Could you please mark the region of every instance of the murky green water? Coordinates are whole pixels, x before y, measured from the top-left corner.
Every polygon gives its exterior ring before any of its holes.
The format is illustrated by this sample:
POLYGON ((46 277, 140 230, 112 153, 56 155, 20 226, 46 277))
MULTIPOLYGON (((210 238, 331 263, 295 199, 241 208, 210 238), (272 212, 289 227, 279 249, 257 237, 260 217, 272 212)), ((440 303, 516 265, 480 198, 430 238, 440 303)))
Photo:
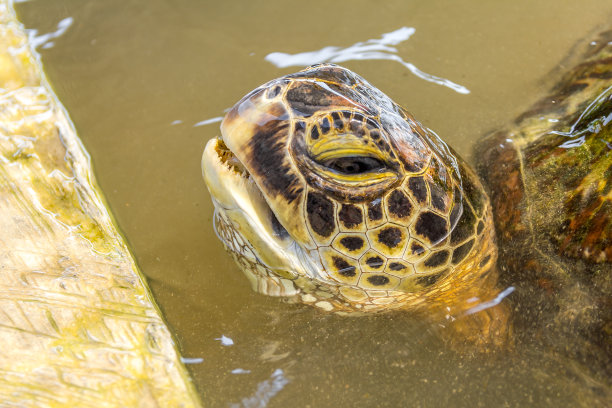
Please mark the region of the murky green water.
POLYGON ((278 68, 263 58, 271 52, 302 53, 332 45, 347 47, 404 27, 414 27, 414 35, 396 46, 399 57, 423 71, 465 86, 471 93, 462 94, 416 76, 397 61, 385 60, 343 62, 403 105, 468 159, 473 145, 484 132, 508 122, 546 91, 554 80, 554 71, 575 42, 612 17, 612 6, 600 0, 576 1, 349 1, 282 2, 278 1, 213 2, 209 1, 35 0, 18 4, 19 16, 28 28, 36 29, 44 64, 53 87, 68 110, 91 156, 100 184, 174 332, 206 404, 213 406, 240 404, 249 407, 320 406, 603 406, 606 402, 599 385, 605 381, 534 345, 512 354, 474 357, 459 355, 443 347, 432 327, 403 315, 351 318, 327 315, 304 305, 291 305, 253 293, 246 279, 224 252, 211 227, 212 206, 201 177, 200 160, 205 141, 219 134, 218 123, 194 126, 205 120, 217 117, 256 85, 299 68, 278 68), (57 37, 40 35, 59 31, 57 37))

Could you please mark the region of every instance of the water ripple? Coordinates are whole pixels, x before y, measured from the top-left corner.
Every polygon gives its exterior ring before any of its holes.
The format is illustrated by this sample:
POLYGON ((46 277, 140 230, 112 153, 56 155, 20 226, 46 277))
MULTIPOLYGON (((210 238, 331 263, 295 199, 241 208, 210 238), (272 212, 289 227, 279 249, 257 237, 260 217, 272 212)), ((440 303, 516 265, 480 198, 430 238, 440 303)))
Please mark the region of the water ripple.
POLYGON ((339 63, 354 60, 390 60, 398 62, 419 78, 447 87, 461 94, 467 94, 471 92, 465 87, 447 79, 429 74, 422 71, 413 64, 405 61, 398 55, 398 51, 394 46, 409 39, 416 32, 415 28, 409 27, 403 27, 397 30, 383 34, 380 39, 371 39, 364 42, 359 42, 345 48, 334 46, 328 46, 319 50, 294 54, 275 52, 268 54, 264 59, 280 68, 295 66, 303 67, 321 63, 339 63))
POLYGON ((470 315, 495 306, 501 303, 502 300, 516 290, 513 286, 510 286, 504 290, 500 293, 492 300, 481 303, 476 306, 471 308, 465 312, 465 315, 470 315))
POLYGON ((67 17, 58 22, 56 31, 49 33, 38 35, 38 30, 34 29, 27 30, 30 38, 30 42, 35 49, 40 47, 44 49, 52 48, 55 44, 53 40, 63 35, 74 22, 74 19, 71 17, 67 17))
POLYGON ((276 369, 272 374, 270 378, 259 383, 256 391, 252 396, 245 398, 238 404, 230 404, 230 408, 265 408, 271 399, 288 384, 289 380, 285 377, 282 369, 276 369))

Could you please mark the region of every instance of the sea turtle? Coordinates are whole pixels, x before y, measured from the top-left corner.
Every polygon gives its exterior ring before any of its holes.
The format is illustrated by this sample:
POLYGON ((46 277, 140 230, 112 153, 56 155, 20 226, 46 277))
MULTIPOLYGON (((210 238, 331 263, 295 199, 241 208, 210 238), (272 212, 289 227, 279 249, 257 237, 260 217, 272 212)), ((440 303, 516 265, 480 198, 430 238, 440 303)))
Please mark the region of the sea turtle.
MULTIPOLYGON (((420 124, 398 104, 353 72, 336 65, 322 64, 270 81, 249 93, 228 112, 221 125, 222 137, 209 140, 203 156, 203 173, 215 206, 215 229, 223 242, 259 293, 292 297, 325 310, 346 313, 368 313, 402 309, 437 311, 450 320, 470 316, 482 338, 498 340, 508 335, 507 310, 499 302, 515 288, 498 285, 497 248, 492 209, 508 213, 502 198, 492 207, 485 189, 471 168, 431 130, 420 124)), ((602 147, 590 162, 580 162, 580 173, 606 185, 594 190, 601 196, 609 193, 610 170, 600 169, 610 157, 602 147)), ((591 253, 596 262, 609 262, 610 206, 604 208, 603 242, 595 240, 605 255, 591 253)), ((517 174, 505 174, 500 167, 498 179, 486 178, 497 199, 517 174)), ((601 126, 609 126, 609 116, 601 117, 600 106, 610 108, 605 94, 593 117, 590 112, 579 120, 598 120, 601 126)), ((577 86, 570 95, 597 102, 598 93, 589 93, 577 86)), ((603 146, 609 149, 610 133, 598 133, 596 139, 604 138, 603 146)), ((536 148, 540 162, 554 160, 536 148)), ((571 223, 565 227, 577 239, 571 223)), ((561 116, 554 129, 563 129, 561 116)), ((500 233, 504 236, 506 226, 498 224, 500 233)), ((583 104, 571 105, 576 113, 583 104)), ((495 158, 485 165, 496 166, 495 158)), ((522 166, 515 169, 519 174, 526 168, 522 166)), ((609 60, 600 69, 610 68, 609 60)), ((516 260, 523 254, 513 253, 516 260)))

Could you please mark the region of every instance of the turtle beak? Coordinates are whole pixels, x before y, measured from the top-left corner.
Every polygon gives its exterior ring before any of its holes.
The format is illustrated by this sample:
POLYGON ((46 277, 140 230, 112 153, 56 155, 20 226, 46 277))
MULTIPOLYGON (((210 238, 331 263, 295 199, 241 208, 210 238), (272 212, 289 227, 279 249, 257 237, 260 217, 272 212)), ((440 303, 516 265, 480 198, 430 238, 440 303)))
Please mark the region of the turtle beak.
POLYGON ((203 177, 214 202, 217 211, 221 211, 229 218, 239 234, 249 241, 252 247, 257 249, 258 256, 265 264, 283 268, 291 268, 291 263, 287 255, 290 246, 293 241, 279 224, 259 189, 250 176, 232 156, 219 138, 213 138, 207 144, 203 154, 202 163, 203 177))

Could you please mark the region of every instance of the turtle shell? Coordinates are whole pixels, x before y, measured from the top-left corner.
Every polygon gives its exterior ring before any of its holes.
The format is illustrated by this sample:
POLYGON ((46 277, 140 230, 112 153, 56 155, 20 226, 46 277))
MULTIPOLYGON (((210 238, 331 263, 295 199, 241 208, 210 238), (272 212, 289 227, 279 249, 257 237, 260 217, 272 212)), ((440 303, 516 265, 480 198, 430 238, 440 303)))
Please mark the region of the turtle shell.
POLYGON ((517 118, 509 128, 489 134, 478 144, 476 157, 482 157, 478 170, 490 193, 499 242, 503 279, 519 289, 518 321, 541 328, 543 337, 559 348, 568 348, 564 342, 572 335, 572 354, 579 356, 589 365, 598 360, 609 372, 612 350, 609 334, 612 330, 612 306, 610 302, 612 291, 612 31, 605 31, 596 40, 588 42, 578 64, 563 76, 549 94, 517 118))

